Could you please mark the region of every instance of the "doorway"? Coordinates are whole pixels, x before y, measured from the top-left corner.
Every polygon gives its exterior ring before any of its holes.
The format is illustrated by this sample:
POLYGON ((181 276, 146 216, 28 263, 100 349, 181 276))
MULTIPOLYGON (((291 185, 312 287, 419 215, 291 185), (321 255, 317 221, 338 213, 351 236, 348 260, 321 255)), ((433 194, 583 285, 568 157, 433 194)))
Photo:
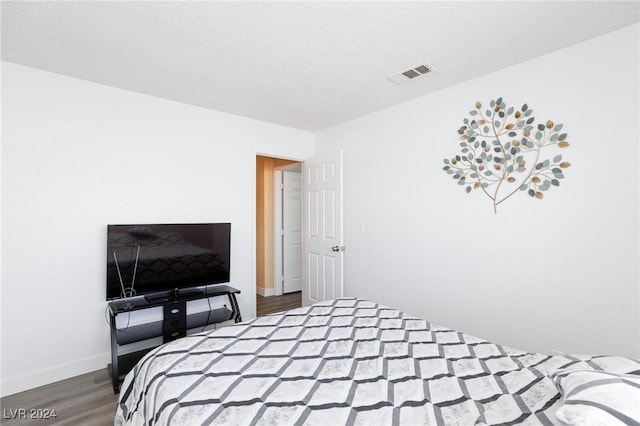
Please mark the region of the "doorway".
POLYGON ((301 292, 302 288, 302 169, 300 163, 276 168, 274 172, 274 181, 275 185, 274 198, 274 275, 275 294, 277 295, 301 292))
MULTIPOLYGON (((258 155, 256 160, 256 311, 258 316, 293 308, 301 306, 301 292, 295 290, 295 276, 292 283, 284 274, 292 270, 302 271, 302 252, 296 255, 295 241, 291 241, 290 234, 285 241, 281 232, 283 220, 298 211, 301 216, 302 198, 298 197, 298 204, 296 207, 295 198, 288 194, 283 197, 282 179, 286 176, 290 182, 294 173, 298 172, 300 187, 301 185, 301 162, 297 161, 258 155)), ((301 239, 301 224, 298 228, 301 239)))

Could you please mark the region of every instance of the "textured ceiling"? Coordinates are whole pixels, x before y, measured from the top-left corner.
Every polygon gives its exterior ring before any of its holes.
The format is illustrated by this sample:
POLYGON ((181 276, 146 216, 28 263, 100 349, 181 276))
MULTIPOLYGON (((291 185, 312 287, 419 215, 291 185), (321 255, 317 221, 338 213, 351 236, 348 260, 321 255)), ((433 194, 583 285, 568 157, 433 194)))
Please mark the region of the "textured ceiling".
POLYGON ((429 1, 415 2, 177 2, 112 2, 108 1, 42 2, 2 1, 2 56, 3 60, 176 101, 312 131, 316 131, 371 112, 640 21, 639 2, 538 2, 429 1), (387 77, 424 61, 431 63, 439 70, 406 85, 394 85, 387 77))

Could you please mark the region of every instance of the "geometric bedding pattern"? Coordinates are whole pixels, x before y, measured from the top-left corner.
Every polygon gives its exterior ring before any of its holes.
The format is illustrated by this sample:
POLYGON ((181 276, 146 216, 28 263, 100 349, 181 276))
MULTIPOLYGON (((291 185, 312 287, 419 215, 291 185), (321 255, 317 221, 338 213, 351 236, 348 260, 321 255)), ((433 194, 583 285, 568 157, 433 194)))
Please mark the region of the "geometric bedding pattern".
POLYGON ((561 370, 553 375, 557 387, 563 395, 563 405, 556 413, 556 417, 567 424, 592 425, 598 424, 614 426, 619 425, 640 425, 640 376, 628 374, 616 374, 603 371, 561 370))
POLYGON ((124 380, 114 424, 180 425, 209 424, 251 425, 410 425, 557 424, 554 413, 562 400, 550 376, 555 370, 576 367, 598 370, 606 369, 607 357, 552 356, 515 350, 449 329, 372 302, 345 297, 186 337, 166 344, 149 353, 124 380))

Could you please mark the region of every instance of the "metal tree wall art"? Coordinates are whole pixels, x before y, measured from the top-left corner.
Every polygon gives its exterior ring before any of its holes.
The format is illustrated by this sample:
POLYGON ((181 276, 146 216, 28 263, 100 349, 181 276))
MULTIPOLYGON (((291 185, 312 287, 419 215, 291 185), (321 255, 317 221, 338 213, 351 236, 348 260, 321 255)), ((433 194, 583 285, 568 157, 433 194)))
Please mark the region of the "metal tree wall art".
POLYGON ((519 110, 507 106, 501 97, 490 101, 489 108, 483 109, 481 102, 476 102, 475 108, 469 112, 469 117, 463 119, 463 124, 459 129, 461 153, 443 161, 445 165, 443 169, 470 193, 472 189, 479 190, 492 200, 494 211, 497 215, 497 206, 518 192, 526 192, 534 199, 543 200, 545 191, 560 186, 560 182, 564 177, 564 170, 572 164, 563 160, 562 154, 557 154, 549 159, 541 159, 542 149, 568 148, 567 134, 562 132, 563 124, 556 124, 550 120, 536 125, 532 110, 525 103, 519 110))

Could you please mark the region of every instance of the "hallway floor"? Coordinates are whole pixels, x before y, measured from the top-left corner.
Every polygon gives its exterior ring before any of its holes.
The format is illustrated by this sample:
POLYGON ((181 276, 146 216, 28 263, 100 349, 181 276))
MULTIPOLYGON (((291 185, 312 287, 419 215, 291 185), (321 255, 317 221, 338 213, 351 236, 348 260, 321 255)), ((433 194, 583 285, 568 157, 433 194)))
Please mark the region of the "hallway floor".
POLYGON ((257 316, 261 316, 296 308, 301 307, 301 292, 294 292, 292 293, 284 294, 280 296, 276 296, 264 297, 256 294, 257 302, 257 316))

